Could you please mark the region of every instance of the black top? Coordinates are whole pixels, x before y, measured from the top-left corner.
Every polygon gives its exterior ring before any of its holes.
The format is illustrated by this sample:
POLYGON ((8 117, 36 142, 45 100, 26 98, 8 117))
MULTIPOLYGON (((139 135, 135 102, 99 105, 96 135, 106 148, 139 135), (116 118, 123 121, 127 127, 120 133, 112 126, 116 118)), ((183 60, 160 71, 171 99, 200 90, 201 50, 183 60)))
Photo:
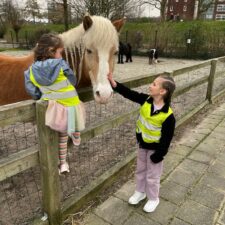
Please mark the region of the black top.
MULTIPOLYGON (((163 160, 164 156, 167 154, 170 143, 174 134, 175 126, 175 118, 173 114, 169 115, 167 119, 163 122, 161 132, 161 137, 159 143, 147 143, 142 139, 142 135, 140 133, 136 133, 136 137, 139 144, 140 148, 146 149, 153 150, 156 152, 150 156, 151 160, 155 163, 157 163, 163 160)), ((153 98, 146 94, 137 92, 128 88, 121 84, 121 83, 117 82, 117 87, 113 89, 124 97, 141 105, 142 105, 147 101, 148 103, 153 104, 153 98)), ((152 116, 161 112, 165 112, 167 113, 169 108, 169 104, 165 104, 161 109, 154 112, 154 107, 151 107, 151 116, 152 116)))

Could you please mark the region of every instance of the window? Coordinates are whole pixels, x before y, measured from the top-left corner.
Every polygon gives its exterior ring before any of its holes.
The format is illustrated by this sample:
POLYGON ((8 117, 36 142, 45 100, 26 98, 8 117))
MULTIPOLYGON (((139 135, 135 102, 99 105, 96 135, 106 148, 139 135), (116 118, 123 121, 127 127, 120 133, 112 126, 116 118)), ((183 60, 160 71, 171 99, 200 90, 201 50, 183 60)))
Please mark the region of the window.
POLYGON ((179 0, 174 0, 177 2, 179 2, 179 0))
POLYGON ((183 7, 183 11, 187 11, 187 6, 185 4, 183 7))
POLYGON ((184 2, 187 2, 187 0, 184 0, 184 2))
POLYGON ((225 14, 216 14, 216 20, 225 20, 225 14))
POLYGON ((173 11, 173 6, 170 6, 170 12, 173 11))
POLYGON ((218 4, 217 7, 217 11, 220 12, 225 12, 225 4, 218 4))

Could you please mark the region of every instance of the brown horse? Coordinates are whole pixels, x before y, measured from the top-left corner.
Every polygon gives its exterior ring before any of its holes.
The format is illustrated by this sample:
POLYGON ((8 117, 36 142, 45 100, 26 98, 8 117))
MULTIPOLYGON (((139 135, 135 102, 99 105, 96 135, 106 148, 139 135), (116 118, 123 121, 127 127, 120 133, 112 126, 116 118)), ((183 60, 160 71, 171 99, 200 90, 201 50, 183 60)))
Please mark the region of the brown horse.
MULTIPOLYGON (((92 84, 94 97, 97 103, 106 103, 112 95, 112 89, 107 78, 107 74, 113 71, 114 67, 114 56, 118 49, 118 33, 123 25, 125 20, 123 19, 112 22, 104 17, 96 16, 88 16, 90 15, 84 17, 82 24, 68 31, 61 34, 60 35, 63 41, 65 50, 64 56, 78 78, 78 87, 86 87, 92 84)), ((28 99, 31 97, 25 92, 24 81, 24 71, 33 63, 33 54, 23 57, 17 57, 0 55, 0 105, 12 103, 28 99)))

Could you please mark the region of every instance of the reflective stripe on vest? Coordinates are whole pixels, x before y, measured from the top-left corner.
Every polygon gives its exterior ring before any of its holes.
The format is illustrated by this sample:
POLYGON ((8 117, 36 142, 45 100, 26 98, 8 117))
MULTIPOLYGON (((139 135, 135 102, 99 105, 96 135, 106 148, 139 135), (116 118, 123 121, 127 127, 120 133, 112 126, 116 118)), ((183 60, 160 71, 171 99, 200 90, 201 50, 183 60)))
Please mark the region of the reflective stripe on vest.
POLYGON ((58 76, 53 84, 48 86, 42 86, 36 81, 32 71, 32 67, 30 67, 30 79, 35 86, 36 86, 41 90, 42 94, 42 95, 41 99, 46 100, 50 100, 48 99, 54 100, 66 106, 73 106, 79 104, 80 102, 78 95, 74 87, 65 76, 63 72, 62 68, 61 68, 58 76))
POLYGON ((137 133, 141 133, 142 137, 143 140, 147 143, 152 143, 154 142, 158 144, 161 137, 161 131, 163 122, 174 112, 172 110, 169 106, 169 109, 167 113, 163 112, 160 112, 151 116, 151 107, 153 107, 154 106, 146 101, 142 106, 140 109, 140 114, 136 124, 136 131, 137 133))

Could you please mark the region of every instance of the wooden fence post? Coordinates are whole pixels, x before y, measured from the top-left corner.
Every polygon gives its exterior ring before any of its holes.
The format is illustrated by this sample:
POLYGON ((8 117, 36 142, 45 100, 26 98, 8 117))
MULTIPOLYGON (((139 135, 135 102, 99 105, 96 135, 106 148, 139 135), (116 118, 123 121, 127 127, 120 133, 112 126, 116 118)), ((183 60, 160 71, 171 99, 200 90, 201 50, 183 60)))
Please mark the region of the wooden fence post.
POLYGON ((208 79, 208 84, 206 96, 206 100, 207 98, 209 102, 212 103, 212 94, 214 82, 214 79, 216 70, 217 60, 212 60, 211 63, 210 73, 208 79))
POLYGON ((60 185, 58 169, 58 133, 45 126, 45 114, 47 107, 47 101, 37 101, 36 106, 36 115, 38 132, 40 149, 39 153, 40 159, 41 174, 42 188, 43 209, 46 214, 47 212, 49 223, 51 225, 61 225, 61 214, 60 191, 60 185))

